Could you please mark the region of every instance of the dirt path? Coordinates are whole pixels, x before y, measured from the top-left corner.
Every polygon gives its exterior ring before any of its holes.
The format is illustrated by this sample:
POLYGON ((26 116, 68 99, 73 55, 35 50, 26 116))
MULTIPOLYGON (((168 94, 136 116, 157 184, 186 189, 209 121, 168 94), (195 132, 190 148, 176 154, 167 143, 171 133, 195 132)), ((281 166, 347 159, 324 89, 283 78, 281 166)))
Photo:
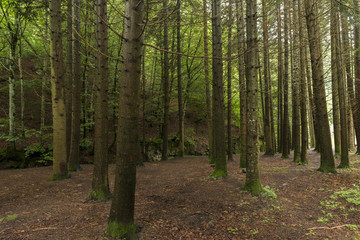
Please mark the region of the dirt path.
MULTIPOLYGON (((138 239, 319 239, 360 239, 360 205, 350 204, 343 199, 330 199, 331 195, 342 187, 352 187, 360 182, 360 162, 358 156, 352 156, 353 170, 341 170, 339 174, 326 174, 315 171, 319 165, 319 155, 309 150, 310 166, 300 166, 288 159, 281 159, 279 154, 273 157, 261 156, 260 163, 261 179, 263 186, 268 186, 276 193, 277 198, 264 197, 256 198, 242 191, 241 187, 245 180, 245 174, 238 169, 238 161, 228 164, 229 177, 215 182, 206 178, 213 170, 204 157, 188 157, 156 163, 148 163, 138 169, 135 218, 138 225, 142 227, 142 231, 138 234, 138 239)), ((0 239, 110 239, 104 233, 111 202, 85 202, 91 183, 92 165, 82 165, 84 171, 71 174, 73 178, 55 182, 47 181, 51 175, 51 167, 47 167, 17 170, 0 170, 0 218, 8 217, 0 223, 0 239)), ((114 177, 114 165, 110 169, 110 183, 112 189, 114 177)))

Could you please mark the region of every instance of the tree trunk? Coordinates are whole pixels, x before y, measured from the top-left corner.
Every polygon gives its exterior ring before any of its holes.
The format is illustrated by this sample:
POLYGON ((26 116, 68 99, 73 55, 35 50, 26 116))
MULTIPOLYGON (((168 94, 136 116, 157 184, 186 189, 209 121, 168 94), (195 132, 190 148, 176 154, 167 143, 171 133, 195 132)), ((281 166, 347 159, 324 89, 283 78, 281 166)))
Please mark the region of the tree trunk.
POLYGON ((282 158, 288 158, 290 153, 289 134, 289 123, 288 94, 289 72, 289 5, 288 0, 285 0, 284 7, 284 90, 283 88, 284 94, 284 100, 283 105, 284 103, 282 130, 282 158))
POLYGON ((65 100, 66 122, 66 140, 67 162, 69 162, 70 152, 71 140, 72 114, 72 88, 74 76, 73 75, 73 45, 72 47, 73 40, 72 36, 73 16, 72 7, 73 9, 73 0, 67 0, 67 30, 66 34, 67 38, 66 67, 66 77, 64 82, 65 84, 65 100))
MULTIPOLYGON (((182 88, 182 84, 181 59, 181 55, 177 55, 177 71, 178 91, 178 104, 179 132, 179 156, 183 157, 184 155, 184 130, 183 105, 182 88)), ((181 54, 181 0, 178 1, 177 23, 177 52, 181 54)))
POLYGON ((213 60, 212 58, 213 72, 212 79, 213 85, 213 131, 214 149, 213 158, 215 162, 215 168, 214 172, 209 177, 216 179, 227 176, 226 150, 225 139, 224 112, 224 92, 223 73, 222 50, 222 39, 221 16, 221 7, 220 0, 212 0, 212 25, 213 31, 212 35, 213 39, 213 60))
POLYGON ((303 0, 298 0, 298 22, 300 54, 300 67, 299 71, 300 95, 301 121, 301 153, 300 164, 307 164, 308 162, 307 157, 308 139, 308 135, 307 102, 307 93, 306 70, 306 53, 305 51, 306 45, 304 37, 304 23, 303 19, 304 17, 303 4, 303 0))
POLYGON ((293 110, 292 114, 293 120, 292 127, 293 125, 293 141, 294 153, 293 162, 301 162, 301 127, 300 123, 301 119, 300 114, 300 89, 299 84, 301 80, 300 75, 299 62, 300 58, 299 49, 299 28, 298 11, 297 0, 293 0, 293 26, 294 30, 293 33, 293 46, 292 50, 293 54, 293 65, 292 70, 293 68, 292 84, 293 92, 292 90, 293 102, 293 110))
POLYGON ((162 160, 167 160, 168 149, 169 119, 169 104, 170 100, 169 93, 169 67, 168 46, 168 0, 163 0, 164 22, 164 43, 163 41, 165 53, 164 54, 164 75, 163 81, 164 103, 164 115, 163 117, 162 136, 163 143, 162 148, 162 160))
POLYGON ((240 107, 240 164, 239 168, 246 168, 246 92, 245 69, 245 60, 244 56, 245 50, 245 29, 243 11, 244 11, 243 4, 243 0, 236 0, 237 18, 238 42, 238 56, 239 54, 238 63, 239 85, 240 107))
POLYGON ((25 112, 24 114, 25 108, 24 89, 23 69, 22 66, 22 40, 21 42, 22 34, 23 29, 22 31, 20 20, 17 21, 18 25, 20 34, 18 42, 18 54, 19 52, 18 59, 18 64, 20 83, 20 91, 21 95, 20 99, 21 105, 21 114, 20 118, 21 124, 21 136, 22 148, 25 149, 26 147, 25 127, 25 112))
POLYGON ((309 65, 308 56, 308 46, 305 47, 306 67, 307 88, 308 96, 309 96, 308 100, 309 118, 309 124, 310 132, 311 146, 316 149, 315 150, 319 151, 318 145, 319 143, 317 136, 318 129, 316 127, 316 117, 314 99, 313 97, 311 73, 309 65))
POLYGON ((268 30, 268 25, 267 12, 268 12, 265 0, 262 0, 262 4, 263 26, 263 54, 264 76, 264 90, 265 96, 264 123, 264 131, 266 147, 265 155, 273 156, 275 152, 273 148, 273 136, 271 127, 272 123, 271 112, 272 105, 271 92, 271 82, 269 54, 268 30))
POLYGON ((50 47, 51 65, 51 83, 52 101, 53 123, 53 174, 51 178, 53 180, 58 180, 69 177, 67 166, 67 156, 66 133, 66 114, 64 96, 63 62, 62 45, 61 18, 61 1, 57 0, 49 0, 50 17, 51 41, 50 47))
POLYGON ((278 152, 282 153, 283 151, 283 144, 282 140, 283 132, 283 121, 284 123, 283 114, 283 100, 284 94, 283 96, 284 74, 283 52, 282 44, 282 40, 281 19, 282 21, 281 15, 280 4, 281 3, 277 4, 277 36, 278 40, 277 44, 278 58, 277 74, 278 78, 278 123, 277 127, 278 139, 278 152))
POLYGON ((340 34, 340 23, 338 5, 336 1, 332 0, 331 3, 332 6, 331 11, 331 28, 334 34, 331 35, 331 38, 334 39, 333 44, 334 42, 335 54, 335 66, 337 75, 338 95, 338 100, 340 108, 340 123, 341 145, 341 162, 338 168, 350 168, 349 162, 349 158, 348 151, 349 148, 348 141, 347 104, 346 97, 344 76, 342 60, 342 54, 340 34))
POLYGON ((108 126, 107 121, 108 107, 107 103, 108 85, 108 48, 107 9, 107 0, 96 0, 95 5, 95 30, 97 46, 95 68, 96 66, 96 72, 94 81, 95 83, 95 95, 96 93, 94 108, 95 125, 94 140, 94 163, 92 184, 92 188, 88 198, 93 199, 106 199, 110 197, 110 194, 108 178, 108 126))
POLYGON ((321 47, 320 30, 318 22, 317 8, 317 4, 318 4, 316 0, 305 0, 305 4, 306 18, 308 33, 310 49, 312 71, 312 75, 314 90, 314 101, 316 106, 317 116, 317 121, 319 130, 319 143, 320 147, 321 161, 319 171, 330 172, 336 172, 335 167, 334 159, 332 150, 330 130, 326 102, 326 98, 324 78, 323 69, 323 63, 321 47))
POLYGON ((212 117, 211 100, 209 71, 208 46, 208 21, 207 4, 207 0, 203 0, 203 13, 204 35, 204 69, 206 89, 205 95, 206 93, 206 108, 207 116, 208 138, 209 158, 209 162, 213 162, 213 146, 212 125, 212 117))
POLYGON ((232 123, 232 62, 230 56, 231 58, 232 52, 232 28, 233 20, 232 7, 233 3, 232 0, 229 0, 229 5, 228 12, 229 10, 228 21, 229 19, 228 28, 228 50, 227 55, 229 59, 227 65, 227 142, 228 146, 227 149, 228 161, 234 161, 233 157, 232 146, 232 135, 231 131, 232 123))
POLYGON ((246 181, 243 188, 247 191, 254 195, 259 195, 262 191, 260 180, 258 165, 259 156, 258 155, 258 94, 257 71, 257 53, 258 49, 257 30, 257 17, 256 0, 246 0, 246 28, 247 38, 246 65, 246 87, 247 97, 246 108, 247 112, 246 119, 247 120, 246 125, 247 132, 246 137, 247 151, 246 174, 246 181))
POLYGON ((124 37, 125 39, 123 57, 124 61, 120 91, 120 101, 119 114, 116 170, 114 196, 112 202, 107 230, 107 234, 113 237, 131 239, 135 239, 135 235, 136 227, 134 223, 135 186, 136 182, 136 159, 140 157, 138 156, 139 140, 138 122, 139 114, 139 100, 140 84, 141 62, 143 23, 144 1, 140 0, 130 0, 126 2, 125 11, 125 22, 124 37))

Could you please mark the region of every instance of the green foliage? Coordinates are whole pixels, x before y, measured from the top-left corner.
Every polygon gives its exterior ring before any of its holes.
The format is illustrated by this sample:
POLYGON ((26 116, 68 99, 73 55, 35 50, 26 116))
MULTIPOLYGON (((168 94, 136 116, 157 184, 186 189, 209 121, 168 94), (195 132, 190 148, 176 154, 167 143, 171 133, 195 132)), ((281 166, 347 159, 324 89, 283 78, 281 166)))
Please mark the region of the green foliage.
POLYGON ((321 217, 317 219, 317 222, 323 223, 327 224, 325 223, 328 223, 332 221, 327 218, 321 217))
POLYGON ((331 194, 330 198, 335 199, 339 197, 343 198, 349 203, 355 204, 356 205, 360 205, 360 187, 354 183, 353 188, 345 189, 346 188, 341 188, 341 190, 336 192, 332 195, 331 194))
POLYGON ((92 143, 90 139, 88 138, 83 138, 82 140, 81 138, 80 145, 80 149, 85 150, 90 148, 91 146, 92 148, 92 143))
POLYGON ((269 186, 265 186, 263 189, 263 190, 262 194, 271 198, 276 199, 277 197, 277 193, 276 195, 275 190, 271 189, 269 186))
POLYGON ((8 221, 7 220, 9 221, 14 220, 18 218, 18 215, 16 214, 12 214, 14 215, 9 215, 5 217, 1 218, 0 219, 0 223, 4 221, 8 221))
POLYGON ((227 231, 232 234, 234 235, 238 234, 239 229, 237 227, 235 228, 230 227, 226 229, 228 230, 227 231))

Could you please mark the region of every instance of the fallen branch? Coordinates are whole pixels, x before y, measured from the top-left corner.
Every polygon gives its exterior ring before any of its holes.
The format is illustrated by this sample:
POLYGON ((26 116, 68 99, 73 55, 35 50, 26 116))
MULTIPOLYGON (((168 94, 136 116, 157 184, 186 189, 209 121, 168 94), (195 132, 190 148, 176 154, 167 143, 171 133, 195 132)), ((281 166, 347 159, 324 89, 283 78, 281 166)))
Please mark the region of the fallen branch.
POLYGON ((340 229, 340 228, 348 226, 348 224, 344 224, 344 225, 329 227, 315 227, 309 228, 306 230, 310 230, 323 229, 340 229))

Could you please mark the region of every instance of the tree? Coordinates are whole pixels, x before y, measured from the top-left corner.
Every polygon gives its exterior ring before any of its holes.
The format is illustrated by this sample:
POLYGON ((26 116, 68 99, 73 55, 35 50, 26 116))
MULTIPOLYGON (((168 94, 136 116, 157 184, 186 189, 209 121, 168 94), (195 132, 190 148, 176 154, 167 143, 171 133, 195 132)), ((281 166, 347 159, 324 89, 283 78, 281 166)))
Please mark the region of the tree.
POLYGON ((227 176, 227 168, 225 150, 225 141, 224 110, 224 92, 223 73, 222 50, 222 38, 221 17, 221 13, 220 0, 212 0, 212 25, 213 31, 212 36, 213 56, 212 63, 213 69, 212 67, 213 99, 212 103, 213 105, 212 109, 213 125, 213 141, 214 146, 213 159, 215 163, 215 168, 214 172, 209 177, 216 179, 227 176))
POLYGON ((310 50, 312 73, 312 78, 314 89, 314 100, 316 107, 317 114, 316 115, 318 124, 320 152, 321 156, 321 161, 319 171, 330 172, 336 172, 335 167, 334 159, 332 151, 330 131, 326 102, 326 97, 324 81, 323 67, 323 63, 321 47, 320 32, 318 21, 317 9, 318 1, 314 0, 305 0, 304 3, 306 15, 306 20, 308 32, 310 50))
MULTIPOLYGON (((354 102, 359 103, 360 101, 360 53, 359 51, 355 51, 354 56, 355 85, 355 91, 354 102)), ((355 24, 354 29, 354 46, 355 50, 359 49, 360 45, 360 26, 359 24, 355 24)), ((356 117, 356 118, 358 120, 354 121, 355 126, 356 124, 359 128, 360 119, 360 109, 358 105, 356 105, 355 110, 353 113, 356 117)), ((360 1, 356 0, 354 0, 354 3, 356 12, 360 12, 360 1)), ((357 147, 357 154, 360 154, 360 149, 359 138, 357 138, 358 142, 357 147)), ((360 137, 360 134, 357 135, 360 137)), ((359 133, 360 131, 360 127, 359 129, 359 133)))
POLYGON ((50 45, 51 67, 51 84, 52 100, 53 122, 53 171, 52 180, 58 180, 69 177, 67 166, 66 130, 66 114, 64 96, 64 85, 63 64, 62 43, 61 18, 61 1, 57 0, 49 0, 50 18, 50 27, 51 31, 50 36, 50 45))
POLYGON ((169 48, 168 39, 168 0, 163 0, 163 8, 164 14, 163 19, 164 31, 163 42, 164 50, 165 50, 163 54, 164 56, 164 60, 163 69, 164 73, 163 78, 163 84, 164 104, 164 113, 163 117, 162 136, 162 160, 167 160, 168 148, 169 123, 169 104, 170 100, 169 91, 169 61, 168 52, 169 48))
POLYGON ((298 24, 300 52, 300 57, 299 55, 300 61, 299 75, 300 95, 300 100, 301 122, 301 151, 300 164, 307 164, 308 162, 307 158, 308 138, 308 131, 307 108, 307 93, 306 70, 306 50, 305 52, 306 45, 304 37, 304 23, 303 19, 304 15, 303 8, 303 4, 302 0, 298 0, 297 5, 298 3, 298 24))
POLYGON ((121 79, 122 86, 120 88, 120 100, 117 148, 117 158, 114 194, 110 212, 107 234, 113 237, 124 237, 128 239, 134 239, 134 234, 136 230, 134 223, 134 208, 136 175, 136 160, 138 157, 139 138, 138 125, 140 80, 141 66, 142 38, 144 27, 143 22, 144 0, 128 0, 125 7, 124 44, 123 56, 124 62, 122 68, 123 69, 121 79))
POLYGON ((289 5, 288 0, 285 0, 284 5, 284 78, 283 91, 284 97, 283 104, 284 108, 283 112, 282 133, 282 158, 288 158, 290 153, 289 136, 289 123, 288 94, 289 72, 289 5))
POLYGON ((257 68, 256 70, 257 62, 258 41, 257 38, 257 14, 256 1, 252 0, 246 0, 246 29, 247 49, 245 57, 246 71, 246 112, 247 112, 246 119, 246 127, 247 131, 246 138, 247 159, 246 166, 246 181, 243 187, 245 190, 250 192, 251 194, 258 195, 262 192, 262 188, 260 180, 258 165, 258 97, 257 68))
MULTIPOLYGON (((183 104, 182 89, 182 85, 181 80, 182 82, 181 63, 181 55, 179 54, 177 56, 177 71, 178 91, 178 105, 179 111, 178 115, 179 119, 179 156, 184 156, 184 117, 183 104)), ((177 53, 181 53, 181 0, 178 1, 177 22, 177 53)))
POLYGON ((213 151, 213 145, 212 124, 212 117, 211 100, 209 71, 208 48, 208 28, 207 23, 208 25, 207 14, 208 16, 207 9, 207 0, 203 0, 203 21, 204 29, 203 27, 204 35, 203 39, 204 41, 204 75, 205 81, 206 109, 206 115, 208 131, 208 139, 209 157, 209 161, 211 162, 213 161, 212 157, 213 151))
POLYGON ((244 56, 245 50, 245 29, 243 11, 244 11, 243 6, 243 0, 236 0, 237 18, 238 42, 238 56, 239 54, 238 63, 239 85, 240 107, 240 164, 239 168, 246 168, 246 92, 245 69, 245 60, 244 56))
POLYGON ((270 156, 274 155, 273 142, 274 141, 272 131, 272 123, 271 108, 272 108, 271 87, 270 64, 269 55, 268 28, 267 9, 266 1, 262 0, 262 4, 263 26, 263 41, 264 45, 263 50, 264 54, 263 55, 264 77, 265 89, 264 121, 264 128, 266 147, 265 155, 269 155, 270 156))
POLYGON ((228 161, 234 161, 233 157, 232 148, 232 135, 231 131, 232 127, 232 63, 231 59, 232 51, 232 26, 233 22, 232 5, 233 5, 232 0, 229 0, 228 13, 229 11, 228 22, 229 20, 228 27, 228 50, 227 55, 229 59, 227 65, 227 138, 228 148, 227 146, 228 152, 228 161))
POLYGON ((277 40, 277 47, 278 53, 277 51, 278 56, 277 57, 278 63, 277 67, 278 87, 278 95, 277 93, 278 101, 278 122, 277 126, 278 140, 278 152, 282 152, 283 150, 282 138, 283 134, 283 121, 284 123, 283 114, 283 97, 284 73, 283 68, 284 70, 283 55, 282 41, 281 16, 281 11, 280 7, 281 3, 277 4, 277 40))
POLYGON ((91 199, 106 199, 110 197, 110 193, 108 179, 108 140, 107 111, 108 107, 107 103, 108 83, 108 43, 107 14, 107 0, 97 0, 95 3, 95 30, 97 47, 96 48, 96 60, 95 64, 96 68, 95 87, 96 100, 95 101, 95 121, 94 144, 94 163, 92 184, 92 188, 89 197, 91 199))
POLYGON ((73 40, 73 55, 72 53, 73 59, 73 73, 72 96, 72 101, 71 134, 71 141, 68 165, 70 171, 76 171, 81 169, 79 161, 80 157, 80 124, 81 102, 81 58, 79 34, 80 32, 80 0, 73 0, 73 14, 72 18, 74 23, 73 40))

